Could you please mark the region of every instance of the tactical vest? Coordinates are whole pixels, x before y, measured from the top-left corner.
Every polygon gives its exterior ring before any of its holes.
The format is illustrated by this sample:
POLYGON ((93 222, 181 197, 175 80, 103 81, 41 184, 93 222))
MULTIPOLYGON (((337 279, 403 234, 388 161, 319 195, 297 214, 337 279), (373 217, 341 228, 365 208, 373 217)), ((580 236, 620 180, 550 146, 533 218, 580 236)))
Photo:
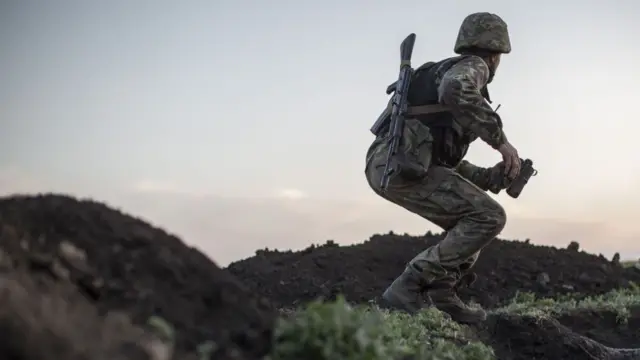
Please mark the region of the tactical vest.
MULTIPOLYGON (((457 56, 437 62, 428 62, 415 70, 409 89, 408 96, 409 115, 421 121, 425 126, 429 127, 434 140, 432 150, 432 160, 434 165, 450 167, 455 167, 461 162, 468 150, 470 143, 476 139, 475 135, 463 130, 455 120, 453 115, 446 107, 439 104, 438 97, 438 86, 435 79, 441 79, 444 73, 465 57, 457 56)), ((484 98, 491 102, 486 85, 481 91, 484 98)))

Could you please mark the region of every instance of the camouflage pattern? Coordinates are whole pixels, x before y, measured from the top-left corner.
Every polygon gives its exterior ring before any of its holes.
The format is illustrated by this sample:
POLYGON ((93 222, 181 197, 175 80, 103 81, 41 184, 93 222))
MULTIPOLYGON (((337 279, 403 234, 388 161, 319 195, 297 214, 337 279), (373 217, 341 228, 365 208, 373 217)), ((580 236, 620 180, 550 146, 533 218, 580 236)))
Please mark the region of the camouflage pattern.
POLYGON ((488 168, 479 167, 465 160, 464 160, 454 169, 465 178, 471 181, 475 185, 484 191, 493 190, 502 190, 506 188, 510 185, 510 181, 504 176, 504 166, 502 162, 498 163, 494 167, 488 168))
MULTIPOLYGON (((388 146, 388 140, 379 136, 368 150, 365 172, 370 187, 380 196, 416 214, 446 230, 448 235, 438 244, 423 251, 410 261, 405 271, 389 288, 382 297, 399 299, 408 304, 409 298, 415 289, 425 285, 444 288, 447 293, 439 298, 449 301, 447 306, 462 309, 459 313, 466 311, 467 318, 482 318, 482 312, 471 313, 457 297, 453 289, 464 273, 470 270, 477 259, 481 250, 501 232, 506 223, 505 210, 485 192, 492 178, 493 168, 488 169, 476 166, 464 160, 453 169, 431 164, 431 145, 433 141, 429 128, 416 119, 406 119, 402 150, 427 170, 423 179, 404 179, 398 176, 392 178, 386 192, 382 193, 379 186, 385 165, 388 146)), ((457 122, 472 141, 478 137, 494 148, 498 148, 506 139, 499 120, 480 92, 489 79, 489 67, 479 56, 468 56, 457 63, 437 79, 440 102, 449 106, 457 122)), ((413 300, 410 308, 417 309, 417 300, 413 300)))
POLYGON ((511 53, 511 47, 510 39, 506 22, 497 15, 485 12, 469 14, 463 21, 454 47, 454 51, 459 54, 464 53, 465 49, 479 49, 493 52, 504 53, 511 53))
POLYGON ((472 141, 479 137, 494 149, 498 149, 506 140, 501 123, 495 112, 485 100, 480 91, 489 81, 491 74, 489 67, 483 59, 477 56, 467 56, 458 62, 447 71, 443 75, 439 82, 439 99, 441 103, 449 106, 458 124, 473 135, 472 141))
POLYGON ((367 177, 373 190, 384 198, 422 217, 447 231, 446 237, 436 246, 426 249, 410 261, 410 265, 420 272, 425 282, 429 283, 451 277, 458 279, 462 272, 469 270, 476 261, 480 251, 501 232, 506 223, 506 215, 504 209, 484 191, 454 170, 443 167, 431 167, 425 178, 418 182, 409 183, 397 178, 392 180, 386 193, 381 193, 378 189, 383 169, 373 166, 367 169, 367 177))

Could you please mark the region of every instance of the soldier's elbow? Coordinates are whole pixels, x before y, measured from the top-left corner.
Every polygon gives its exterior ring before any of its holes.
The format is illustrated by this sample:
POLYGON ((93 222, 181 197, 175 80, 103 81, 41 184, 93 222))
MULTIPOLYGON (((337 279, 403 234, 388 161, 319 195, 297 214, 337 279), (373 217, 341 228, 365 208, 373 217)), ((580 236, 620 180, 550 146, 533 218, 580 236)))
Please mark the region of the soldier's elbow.
POLYGON ((460 95, 462 88, 461 82, 456 79, 448 78, 444 78, 439 86, 439 101, 441 104, 452 105, 456 105, 459 101, 460 95))

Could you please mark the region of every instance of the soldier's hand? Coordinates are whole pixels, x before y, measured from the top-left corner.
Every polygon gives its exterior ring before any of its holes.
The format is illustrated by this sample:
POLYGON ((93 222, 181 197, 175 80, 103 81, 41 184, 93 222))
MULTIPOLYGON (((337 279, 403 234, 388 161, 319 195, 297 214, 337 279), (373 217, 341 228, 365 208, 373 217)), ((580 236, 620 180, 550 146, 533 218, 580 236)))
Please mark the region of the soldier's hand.
POLYGON ((505 143, 500 146, 498 150, 501 154, 503 158, 504 166, 504 173, 507 178, 511 180, 515 179, 519 173, 521 166, 521 161, 517 149, 506 140, 505 143))
POLYGON ((507 179, 504 168, 505 169, 504 163, 505 162, 501 161, 492 167, 487 169, 488 186, 488 190, 495 194, 497 194, 502 190, 508 187, 508 186, 511 181, 507 179))

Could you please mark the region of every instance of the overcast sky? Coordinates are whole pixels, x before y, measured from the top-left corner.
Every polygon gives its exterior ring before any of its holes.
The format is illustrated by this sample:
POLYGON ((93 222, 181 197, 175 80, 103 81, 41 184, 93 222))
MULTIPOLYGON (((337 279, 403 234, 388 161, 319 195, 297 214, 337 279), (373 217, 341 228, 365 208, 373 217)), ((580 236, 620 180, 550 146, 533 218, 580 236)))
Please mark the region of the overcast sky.
MULTIPOLYGON (((93 197, 145 218, 197 245, 221 264, 251 255, 257 247, 299 248, 332 238, 342 243, 360 243, 373 233, 391 230, 420 234, 435 226, 373 195, 364 178, 364 156, 373 136, 367 131, 387 101, 385 87, 397 77, 400 41, 411 32, 417 33, 413 66, 450 56, 460 23, 467 14, 478 11, 496 12, 509 23, 513 52, 504 58, 490 90, 505 124, 506 133, 523 157, 532 158, 539 172, 517 201, 502 195, 497 197, 511 215, 504 236, 563 246, 576 239, 589 250, 610 255, 617 250, 628 257, 640 255, 636 214, 640 214, 640 163, 635 145, 639 133, 640 53, 638 45, 640 6, 636 1, 455 1, 450 2, 361 0, 289 1, 206 0, 7 1, 0 1, 0 192, 56 191, 93 197)), ((477 164, 491 167, 501 156, 478 139, 467 158, 477 164)))

